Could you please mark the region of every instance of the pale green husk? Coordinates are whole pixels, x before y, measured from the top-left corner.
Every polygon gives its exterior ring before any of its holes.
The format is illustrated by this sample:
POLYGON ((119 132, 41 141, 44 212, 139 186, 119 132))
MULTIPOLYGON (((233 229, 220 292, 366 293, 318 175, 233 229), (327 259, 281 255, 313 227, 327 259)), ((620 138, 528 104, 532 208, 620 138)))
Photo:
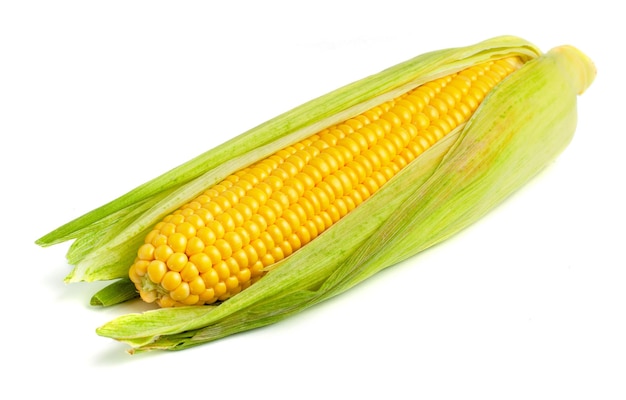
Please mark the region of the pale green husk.
POLYGON ((370 276, 449 237, 478 219, 525 183, 563 150, 573 135, 576 123, 576 95, 583 92, 592 82, 596 70, 590 60, 576 49, 564 46, 543 55, 531 44, 515 37, 499 37, 472 46, 429 53, 347 86, 295 109, 201 156, 210 164, 216 156, 220 161, 204 171, 198 159, 172 173, 180 180, 190 179, 188 184, 164 189, 170 193, 157 191, 160 178, 134 192, 74 221, 41 239, 41 244, 50 244, 75 236, 75 231, 85 231, 87 239, 101 229, 109 230, 107 241, 95 243, 91 252, 81 248, 81 257, 70 280, 95 280, 121 277, 128 271, 119 264, 131 249, 127 247, 161 216, 228 174, 328 125, 357 113, 424 82, 483 61, 513 55, 521 56, 527 63, 496 87, 487 97, 467 124, 460 127, 408 166, 368 200, 312 242, 281 262, 260 281, 218 306, 171 308, 121 316, 97 329, 98 334, 128 343, 134 351, 158 349, 182 349, 276 322, 346 290, 370 276), (110 225, 97 222, 103 218, 121 221, 110 225), (235 155, 234 150, 248 144, 247 137, 253 143, 235 155), (90 229, 96 222, 99 230, 90 229))

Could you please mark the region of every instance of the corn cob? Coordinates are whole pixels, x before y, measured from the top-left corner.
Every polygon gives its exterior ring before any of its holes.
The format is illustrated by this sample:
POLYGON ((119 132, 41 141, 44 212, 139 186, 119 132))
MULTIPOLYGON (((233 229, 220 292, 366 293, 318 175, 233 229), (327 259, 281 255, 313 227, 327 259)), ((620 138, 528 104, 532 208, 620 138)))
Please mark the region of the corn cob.
MULTIPOLYGON (((468 226, 533 176, 566 146, 575 129, 575 100, 592 82, 596 71, 590 60, 576 49, 565 45, 543 54, 529 43, 514 37, 501 37, 463 48, 428 53, 315 100, 258 127, 38 240, 42 246, 77 237, 67 257, 77 264, 67 281, 113 279, 128 276, 143 299, 167 307, 142 314, 122 316, 98 329, 98 334, 124 341, 137 350, 186 348, 234 333, 270 324, 344 291, 378 271, 415 254, 468 226), (206 304, 211 306, 168 308, 206 304)), ((129 291, 126 284, 110 289, 120 299, 120 286, 129 291)))
POLYGON ((480 64, 426 83, 394 99, 383 103, 281 150, 265 159, 231 175, 159 222, 147 236, 129 273, 143 299, 149 302, 157 301, 160 306, 207 304, 228 299, 262 277, 271 266, 308 243, 376 192, 400 170, 458 126, 466 122, 488 92, 500 81, 522 65, 518 56, 480 64))

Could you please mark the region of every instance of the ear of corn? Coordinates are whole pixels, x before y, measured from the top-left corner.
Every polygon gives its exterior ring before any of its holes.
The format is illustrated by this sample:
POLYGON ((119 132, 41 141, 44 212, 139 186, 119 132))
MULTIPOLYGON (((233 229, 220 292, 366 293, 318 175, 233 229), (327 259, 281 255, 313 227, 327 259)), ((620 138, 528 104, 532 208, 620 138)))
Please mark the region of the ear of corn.
MULTIPOLYGON (((263 267, 270 272, 246 289, 229 294, 220 305, 165 308, 138 314, 123 315, 99 328, 97 334, 126 342, 136 351, 159 349, 182 349, 278 321, 346 290, 382 269, 401 261, 449 237, 478 219, 525 183, 563 150, 573 135, 576 119, 576 96, 590 86, 596 70, 586 56, 570 46, 559 47, 543 55, 532 45, 520 39, 504 36, 469 47, 429 53, 338 90, 252 130, 238 139, 243 143, 246 136, 255 138, 251 149, 222 158, 223 165, 212 167, 187 183, 142 197, 132 193, 106 211, 99 210, 44 237, 42 245, 78 234, 77 242, 102 229, 108 231, 106 239, 98 241, 83 239, 85 245, 77 245, 77 266, 69 280, 95 280, 123 277, 136 257, 141 238, 146 237, 158 221, 191 201, 205 190, 240 169, 253 164, 284 147, 301 141, 313 134, 406 93, 416 87, 482 63, 512 57, 524 65, 485 93, 483 102, 470 116, 418 157, 407 163, 381 188, 313 240, 290 255, 263 267)), ((141 291, 146 273, 131 270, 131 277, 141 291)), ((149 286, 146 296, 151 297, 153 288, 149 286)))

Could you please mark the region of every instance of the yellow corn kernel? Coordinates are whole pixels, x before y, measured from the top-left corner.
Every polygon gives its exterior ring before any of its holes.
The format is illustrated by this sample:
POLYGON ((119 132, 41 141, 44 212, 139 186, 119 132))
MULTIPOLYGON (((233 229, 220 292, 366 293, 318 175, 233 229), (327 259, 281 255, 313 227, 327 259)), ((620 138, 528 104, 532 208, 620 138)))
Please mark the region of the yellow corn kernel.
POLYGON ((257 280, 276 262, 288 256, 315 238, 377 191, 399 171, 457 127, 465 123, 492 88, 521 65, 521 61, 513 57, 481 64, 424 84, 408 92, 275 153, 271 156, 231 175, 167 217, 148 234, 137 254, 137 261, 130 268, 129 274, 144 300, 158 302, 162 307, 196 304, 210 304, 228 299, 257 280))

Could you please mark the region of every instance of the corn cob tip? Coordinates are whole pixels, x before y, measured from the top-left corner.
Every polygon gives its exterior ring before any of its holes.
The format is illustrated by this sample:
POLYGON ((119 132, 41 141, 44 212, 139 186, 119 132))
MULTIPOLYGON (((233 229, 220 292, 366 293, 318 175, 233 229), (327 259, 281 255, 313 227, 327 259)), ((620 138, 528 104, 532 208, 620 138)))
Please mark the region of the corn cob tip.
POLYGON ((579 95, 584 93, 594 80, 597 73, 596 67, 592 60, 585 54, 574 46, 568 45, 563 45, 554 48, 549 52, 563 61, 562 65, 567 72, 571 74, 572 82, 574 83, 576 91, 579 95))

